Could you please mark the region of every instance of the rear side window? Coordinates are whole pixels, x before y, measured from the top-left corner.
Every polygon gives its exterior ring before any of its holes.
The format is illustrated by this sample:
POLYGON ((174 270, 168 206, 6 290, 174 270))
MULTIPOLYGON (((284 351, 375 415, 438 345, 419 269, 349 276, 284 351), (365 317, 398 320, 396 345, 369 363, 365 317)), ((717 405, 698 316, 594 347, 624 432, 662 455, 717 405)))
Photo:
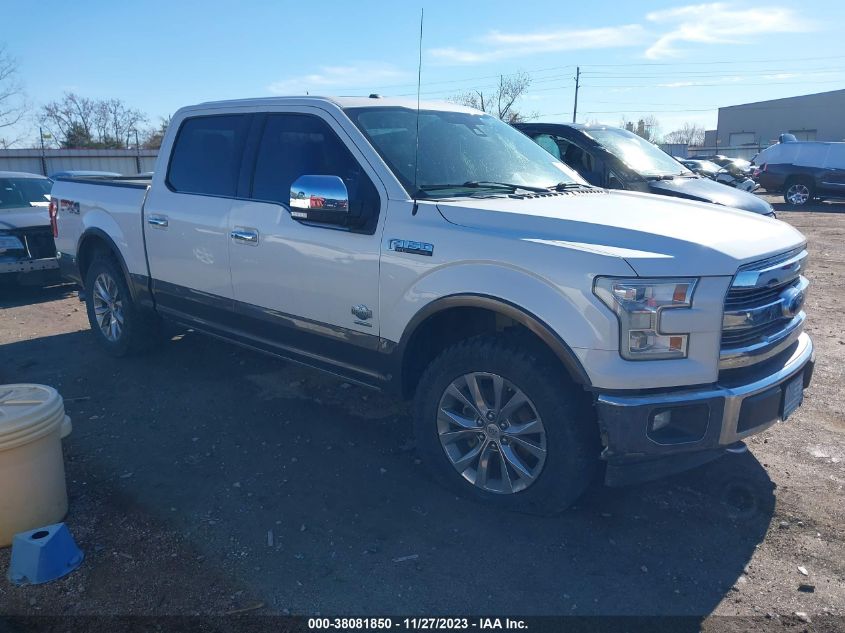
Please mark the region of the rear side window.
POLYGON ((222 196, 235 196, 242 151, 248 128, 249 119, 247 115, 222 115, 190 118, 185 120, 181 126, 172 150, 167 180, 170 187, 177 192, 222 196))
POLYGON ((353 225, 367 231, 374 228, 378 216, 379 198, 375 186, 346 146, 323 119, 312 115, 298 114, 270 114, 267 119, 256 158, 252 184, 252 199, 290 205, 291 185, 302 175, 331 175, 340 177, 347 187, 349 198, 349 213, 353 225))

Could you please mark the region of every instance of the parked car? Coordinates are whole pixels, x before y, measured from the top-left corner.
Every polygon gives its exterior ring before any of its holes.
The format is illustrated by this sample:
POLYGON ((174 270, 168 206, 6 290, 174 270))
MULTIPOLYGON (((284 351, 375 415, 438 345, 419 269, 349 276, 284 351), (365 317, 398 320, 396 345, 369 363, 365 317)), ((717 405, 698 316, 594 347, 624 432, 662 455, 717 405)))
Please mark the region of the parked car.
POLYGON ((48 210, 52 181, 40 175, 22 172, 0 171, 0 281, 38 281, 44 279, 48 272, 58 270, 58 264, 48 210))
POLYGON ((794 206, 802 206, 816 199, 845 199, 845 142, 784 142, 769 147, 761 151, 755 158, 755 164, 759 166, 756 179, 767 191, 783 193, 785 202, 794 206))
POLYGON ((461 493, 502 507, 549 512, 569 506, 586 488, 603 460, 605 481, 614 486, 681 470, 743 448, 742 440, 787 417, 799 406, 813 367, 813 345, 804 328, 806 238, 784 222, 722 206, 591 186, 572 169, 496 117, 454 104, 395 99, 289 97, 210 103, 179 109, 167 130, 151 183, 81 179, 57 181, 52 201, 64 274, 82 284, 94 340, 117 357, 147 347, 163 319, 412 399, 418 450, 437 478, 461 493))
POLYGON ((712 161, 697 159, 690 159, 678 158, 677 160, 685 167, 691 171, 701 176, 714 180, 717 173, 723 168, 712 161))
POLYGON ((82 170, 67 170, 65 171, 59 171, 50 175, 51 179, 55 180, 59 178, 112 178, 121 176, 120 173, 104 171, 82 170))
POLYGON ((597 125, 549 123, 526 123, 514 125, 553 155, 574 169, 590 183, 601 187, 645 192, 718 204, 774 217, 774 210, 769 203, 745 191, 727 187, 696 175, 653 144, 627 130, 611 126, 597 125))
POLYGON ((714 156, 700 157, 696 157, 704 160, 708 160, 722 167, 737 173, 737 175, 751 176, 753 173, 754 167, 750 161, 739 158, 732 158, 722 155, 712 155, 714 156))

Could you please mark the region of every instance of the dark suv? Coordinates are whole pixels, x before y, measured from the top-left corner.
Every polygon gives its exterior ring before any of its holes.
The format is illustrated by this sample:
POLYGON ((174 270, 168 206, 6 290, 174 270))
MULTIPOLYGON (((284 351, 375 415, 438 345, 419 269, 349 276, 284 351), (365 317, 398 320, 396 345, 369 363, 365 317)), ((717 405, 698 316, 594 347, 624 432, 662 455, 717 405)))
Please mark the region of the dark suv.
POLYGON ((784 142, 769 147, 763 150, 753 159, 757 166, 756 179, 762 187, 771 192, 783 192, 785 202, 794 206, 802 206, 815 199, 845 199, 845 142, 784 142))
POLYGON ((606 188, 639 191, 713 203, 770 216, 775 215, 771 205, 753 194, 698 176, 653 144, 626 130, 612 126, 550 123, 524 123, 515 126, 556 157, 574 169, 591 184, 606 188))

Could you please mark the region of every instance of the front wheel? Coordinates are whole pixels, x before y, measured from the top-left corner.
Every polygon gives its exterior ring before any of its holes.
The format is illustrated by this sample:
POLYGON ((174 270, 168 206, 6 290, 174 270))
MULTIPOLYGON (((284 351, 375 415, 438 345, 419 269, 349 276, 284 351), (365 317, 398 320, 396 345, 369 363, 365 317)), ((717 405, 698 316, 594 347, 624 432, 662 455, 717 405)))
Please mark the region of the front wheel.
POLYGON ((437 479, 461 494, 510 509, 547 514, 562 511, 576 500, 588 486, 595 472, 600 449, 596 421, 587 396, 573 384, 560 368, 501 338, 479 337, 458 344, 444 351, 426 370, 419 385, 415 402, 415 432, 421 457, 437 479))
POLYGON ((803 180, 792 180, 787 183, 784 194, 784 198, 785 202, 794 206, 804 206, 812 200, 814 193, 814 187, 809 181, 803 180))
POLYGON ((122 356, 142 350, 154 340, 158 324, 154 316, 146 314, 138 308, 132 297, 119 264, 110 254, 100 253, 95 258, 87 272, 85 281, 87 314, 91 328, 98 342, 104 350, 115 356, 122 356))

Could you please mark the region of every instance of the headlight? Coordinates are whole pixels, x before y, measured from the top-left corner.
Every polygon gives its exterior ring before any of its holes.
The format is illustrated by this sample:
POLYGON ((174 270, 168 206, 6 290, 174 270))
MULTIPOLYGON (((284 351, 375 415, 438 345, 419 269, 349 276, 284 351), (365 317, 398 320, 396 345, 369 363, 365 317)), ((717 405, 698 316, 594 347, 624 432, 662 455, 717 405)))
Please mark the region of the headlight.
POLYGON ((681 309, 690 307, 697 279, 647 279, 598 277, 594 285, 594 294, 618 316, 620 328, 620 354, 627 360, 649 360, 686 358, 690 334, 662 334, 660 327, 661 311, 669 309, 681 309))

